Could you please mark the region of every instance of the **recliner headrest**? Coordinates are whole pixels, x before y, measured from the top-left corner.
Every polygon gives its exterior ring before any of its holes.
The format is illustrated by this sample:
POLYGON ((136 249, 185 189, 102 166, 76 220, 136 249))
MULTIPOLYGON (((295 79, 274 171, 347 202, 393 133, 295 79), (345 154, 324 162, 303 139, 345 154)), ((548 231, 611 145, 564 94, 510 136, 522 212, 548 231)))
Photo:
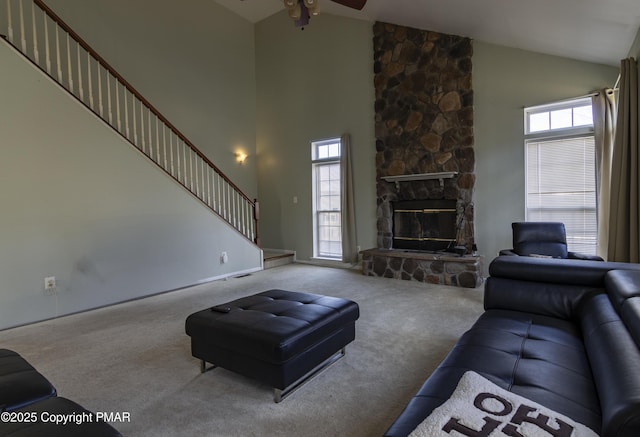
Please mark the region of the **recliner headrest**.
POLYGON ((513 248, 516 253, 523 256, 528 256, 534 254, 551 256, 557 258, 567 258, 568 254, 568 250, 566 240, 566 232, 564 224, 560 222, 512 222, 513 238, 513 248))

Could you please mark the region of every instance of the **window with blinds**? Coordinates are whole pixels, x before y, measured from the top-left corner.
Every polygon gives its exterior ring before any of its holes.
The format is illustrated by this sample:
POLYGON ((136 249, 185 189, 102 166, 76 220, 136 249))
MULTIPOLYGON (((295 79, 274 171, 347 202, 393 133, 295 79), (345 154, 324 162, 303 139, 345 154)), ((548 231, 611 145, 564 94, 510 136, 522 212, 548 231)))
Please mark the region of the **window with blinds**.
POLYGON ((596 254, 597 238, 597 224, 595 178, 595 149, 590 98, 525 109, 526 185, 526 221, 549 221, 564 222, 566 229, 569 250, 589 254, 596 254))
POLYGON ((313 249, 315 258, 338 259, 342 257, 341 205, 341 175, 340 168, 341 146, 339 137, 334 139, 312 142, 312 170, 314 236, 313 249))

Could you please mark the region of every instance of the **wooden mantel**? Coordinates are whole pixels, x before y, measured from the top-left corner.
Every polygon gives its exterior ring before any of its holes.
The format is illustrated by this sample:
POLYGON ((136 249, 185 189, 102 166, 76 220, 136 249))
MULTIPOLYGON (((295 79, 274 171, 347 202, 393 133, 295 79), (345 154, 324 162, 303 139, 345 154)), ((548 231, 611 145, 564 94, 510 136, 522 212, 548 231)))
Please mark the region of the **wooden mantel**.
POLYGON ((444 185, 444 179, 450 179, 454 177, 459 173, 455 172, 435 172, 433 173, 429 173, 413 174, 393 176, 386 176, 379 178, 388 182, 394 182, 396 185, 396 189, 399 189, 400 182, 437 179, 439 180, 441 187, 444 185))

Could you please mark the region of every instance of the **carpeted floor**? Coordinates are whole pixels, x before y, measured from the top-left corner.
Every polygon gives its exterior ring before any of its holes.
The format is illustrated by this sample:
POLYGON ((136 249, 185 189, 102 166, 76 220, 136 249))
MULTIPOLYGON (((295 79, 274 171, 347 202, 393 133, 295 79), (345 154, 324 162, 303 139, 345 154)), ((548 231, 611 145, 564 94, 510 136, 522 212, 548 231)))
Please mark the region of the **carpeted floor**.
POLYGON ((130 412, 131 421, 113 424, 126 436, 381 436, 463 332, 468 329, 482 311, 482 291, 362 276, 359 271, 294 264, 263 271, 248 276, 219 281, 123 304, 0 332, 0 347, 14 350, 22 355, 53 383, 60 396, 67 397, 94 411, 130 412), (346 356, 281 403, 272 402, 272 389, 222 369, 215 369, 200 375, 198 361, 191 356, 189 339, 184 332, 184 320, 190 314, 203 308, 273 288, 304 291, 352 299, 360 305, 361 316, 356 325, 356 340, 348 346, 346 356))

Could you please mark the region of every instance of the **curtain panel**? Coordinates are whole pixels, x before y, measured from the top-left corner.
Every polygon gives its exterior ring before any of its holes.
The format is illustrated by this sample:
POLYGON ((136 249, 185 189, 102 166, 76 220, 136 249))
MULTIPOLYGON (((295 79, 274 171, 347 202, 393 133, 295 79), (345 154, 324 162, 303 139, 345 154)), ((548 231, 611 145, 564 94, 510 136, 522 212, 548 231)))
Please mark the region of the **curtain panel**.
POLYGON ((342 186, 341 201, 341 217, 342 239, 342 261, 346 263, 355 263, 358 259, 356 236, 354 194, 352 163, 351 140, 349 134, 344 134, 341 138, 341 156, 340 165, 342 186))
POLYGON ((609 225, 611 178, 611 171, 615 133, 615 124, 617 116, 617 110, 615 92, 611 89, 601 89, 592 99, 595 144, 596 166, 597 236, 597 254, 607 260, 609 225))
POLYGON ((610 261, 640 263, 640 224, 639 201, 638 196, 640 192, 638 170, 639 166, 638 141, 638 67, 635 59, 629 58, 621 61, 621 73, 618 112, 611 171, 611 186, 607 261, 610 261))

